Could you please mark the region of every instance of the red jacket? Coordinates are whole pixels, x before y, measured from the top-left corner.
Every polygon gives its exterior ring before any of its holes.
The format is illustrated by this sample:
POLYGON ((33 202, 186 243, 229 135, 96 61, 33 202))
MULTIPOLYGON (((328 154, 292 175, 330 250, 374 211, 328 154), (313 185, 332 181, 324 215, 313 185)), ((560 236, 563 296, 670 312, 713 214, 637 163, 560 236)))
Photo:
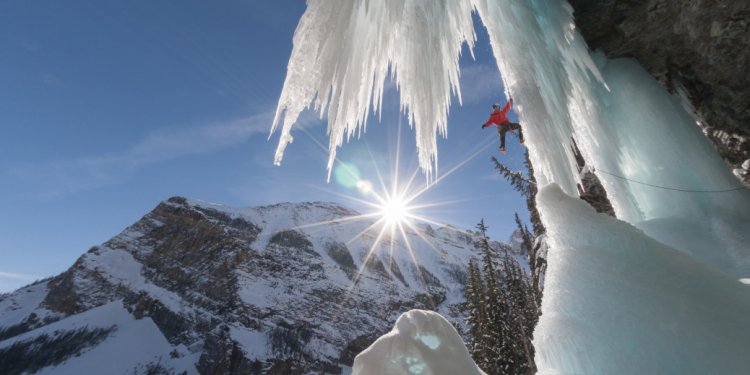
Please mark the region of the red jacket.
POLYGON ((483 126, 483 128, 493 125, 501 126, 503 123, 510 122, 506 115, 512 106, 513 100, 511 99, 505 106, 501 111, 496 111, 491 114, 489 119, 483 126))

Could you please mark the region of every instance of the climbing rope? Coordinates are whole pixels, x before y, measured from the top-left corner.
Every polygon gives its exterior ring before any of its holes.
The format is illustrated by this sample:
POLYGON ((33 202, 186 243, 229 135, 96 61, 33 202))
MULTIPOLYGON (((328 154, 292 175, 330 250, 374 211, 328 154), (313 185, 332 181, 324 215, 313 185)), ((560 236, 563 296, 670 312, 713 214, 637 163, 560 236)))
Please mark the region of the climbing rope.
POLYGON ((716 190, 693 190, 677 188, 661 186, 647 183, 630 179, 623 176, 618 175, 608 172, 600 170, 595 170, 595 172, 603 173, 617 178, 629 181, 635 183, 660 189, 676 191, 692 193, 723 193, 744 190, 748 187, 738 187, 730 189, 716 190))

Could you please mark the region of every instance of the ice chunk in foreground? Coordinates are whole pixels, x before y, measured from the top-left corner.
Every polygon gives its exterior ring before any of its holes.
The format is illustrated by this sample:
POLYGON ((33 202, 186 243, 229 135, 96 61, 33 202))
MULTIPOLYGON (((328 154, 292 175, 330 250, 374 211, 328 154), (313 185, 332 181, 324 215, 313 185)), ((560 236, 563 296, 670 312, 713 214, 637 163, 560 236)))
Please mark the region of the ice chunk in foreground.
POLYGON ((541 189, 537 200, 547 208, 544 213, 549 235, 550 245, 541 320, 535 331, 536 362, 541 374, 745 374, 750 370, 749 342, 750 332, 750 287, 721 272, 647 236, 640 230, 627 223, 597 213, 582 200, 568 196, 555 184, 541 189))
POLYGON ((380 338, 355 358, 353 368, 353 375, 417 374, 422 375, 453 375, 457 374, 468 375, 484 375, 471 358, 464 343, 453 326, 440 315, 432 311, 412 310, 401 315, 396 322, 393 330, 380 338))

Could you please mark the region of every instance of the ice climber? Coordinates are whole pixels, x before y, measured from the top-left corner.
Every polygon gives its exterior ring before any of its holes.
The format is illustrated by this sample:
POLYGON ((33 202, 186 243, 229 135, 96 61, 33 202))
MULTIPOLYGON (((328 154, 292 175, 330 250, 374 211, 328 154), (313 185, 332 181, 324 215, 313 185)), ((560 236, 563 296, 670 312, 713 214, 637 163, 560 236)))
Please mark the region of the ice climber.
POLYGON ((482 129, 483 129, 492 125, 497 125, 501 144, 499 148, 501 152, 505 153, 505 137, 507 132, 510 131, 518 130, 519 142, 523 145, 524 141, 521 125, 518 123, 512 123, 506 116, 512 105, 513 101, 512 97, 502 110, 500 109, 500 105, 496 103, 492 105, 493 111, 488 121, 482 125, 482 129))

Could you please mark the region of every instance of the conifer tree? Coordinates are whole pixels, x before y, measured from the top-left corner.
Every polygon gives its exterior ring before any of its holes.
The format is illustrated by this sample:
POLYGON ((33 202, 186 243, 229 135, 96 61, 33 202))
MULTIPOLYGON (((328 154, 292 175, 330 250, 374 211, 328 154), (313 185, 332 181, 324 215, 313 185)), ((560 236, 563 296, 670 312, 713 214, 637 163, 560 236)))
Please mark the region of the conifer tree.
POLYGON ((527 170, 526 177, 522 172, 513 170, 500 162, 494 156, 492 159, 496 169, 526 200, 532 226, 533 233, 524 225, 516 213, 515 218, 519 231, 522 237, 522 248, 527 255, 528 260, 531 273, 532 284, 536 293, 535 299, 540 303, 541 301, 541 277, 546 267, 546 262, 543 258, 539 257, 539 253, 541 242, 535 241, 539 236, 543 235, 546 231, 541 222, 535 199, 538 191, 534 174, 534 170, 530 160, 528 150, 526 150, 524 164, 527 170))
POLYGON ((525 254, 526 254, 531 274, 531 284, 535 293, 535 297, 539 304, 541 301, 541 287, 540 283, 541 275, 544 271, 546 267, 546 261, 539 256, 538 252, 541 244, 535 242, 534 237, 530 232, 528 228, 521 220, 517 212, 515 215, 515 220, 518 230, 521 235, 522 241, 521 247, 525 254))
POLYGON ((484 290, 482 301, 484 312, 484 322, 481 330, 479 342, 484 355, 485 369, 488 373, 498 373, 500 362, 502 355, 502 336, 495 334, 502 330, 503 310, 499 305, 502 304, 503 298, 502 292, 499 284, 491 248, 486 234, 487 228, 482 219, 477 226, 480 234, 479 246, 482 251, 484 290))
POLYGON ((471 340, 472 356, 479 367, 489 374, 533 374, 536 370, 533 360, 534 351, 531 341, 534 327, 538 319, 538 306, 532 281, 516 260, 509 252, 507 246, 502 247, 502 255, 492 248, 486 235, 487 228, 483 220, 477 225, 480 235, 477 244, 481 251, 482 268, 474 261, 470 262, 466 293, 467 303, 470 313, 469 319, 471 340))
POLYGON ((530 159, 528 150, 526 150, 524 164, 527 170, 527 179, 531 182, 528 187, 527 193, 525 196, 527 200, 527 206, 530 216, 530 220, 535 237, 543 235, 546 231, 546 230, 541 222, 540 216, 536 206, 536 198, 538 191, 538 187, 536 181, 534 169, 530 159))
POLYGON ((470 345, 472 356, 480 367, 487 365, 487 355, 485 347, 482 342, 482 333, 485 328, 485 318, 486 312, 484 304, 485 287, 484 287, 480 271, 478 265, 472 260, 469 264, 469 272, 466 289, 467 308, 469 312, 467 320, 470 327, 469 333, 470 335, 470 345))
POLYGON ((528 149, 525 153, 524 165, 528 171, 526 175, 519 171, 515 171, 503 164, 497 158, 492 157, 493 164, 496 169, 513 187, 517 191, 526 199, 527 206, 530 216, 530 221, 532 225, 534 236, 537 237, 545 233, 546 231, 541 222, 540 216, 536 206, 536 197, 538 190, 534 174, 534 170, 529 158, 528 149))
POLYGON ((503 262, 503 281, 507 296, 507 318, 508 334, 515 339, 511 341, 507 353, 515 373, 520 374, 533 374, 536 370, 533 360, 534 352, 531 341, 534 327, 538 319, 537 306, 534 296, 534 291, 528 277, 515 259, 506 252, 503 262))

